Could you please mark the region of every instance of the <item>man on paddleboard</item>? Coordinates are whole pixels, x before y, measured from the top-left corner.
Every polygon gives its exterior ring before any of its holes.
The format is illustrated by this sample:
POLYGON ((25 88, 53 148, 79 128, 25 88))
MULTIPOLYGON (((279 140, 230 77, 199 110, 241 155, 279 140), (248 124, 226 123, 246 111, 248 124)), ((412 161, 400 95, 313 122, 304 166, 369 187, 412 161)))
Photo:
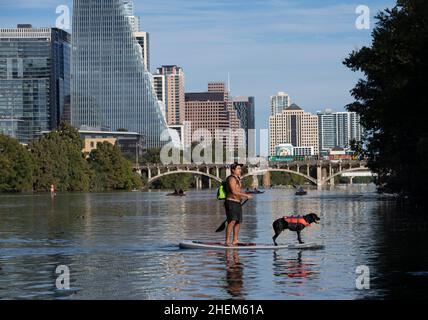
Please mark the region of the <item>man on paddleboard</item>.
POLYGON ((242 221, 242 207, 241 203, 244 198, 248 199, 252 199, 252 196, 246 194, 241 192, 241 170, 243 165, 238 163, 231 164, 231 175, 227 178, 226 183, 226 192, 225 209, 227 218, 226 241, 226 246, 235 246, 239 244, 238 238, 242 221), (234 233, 233 238, 233 243, 231 240, 232 232, 234 233))

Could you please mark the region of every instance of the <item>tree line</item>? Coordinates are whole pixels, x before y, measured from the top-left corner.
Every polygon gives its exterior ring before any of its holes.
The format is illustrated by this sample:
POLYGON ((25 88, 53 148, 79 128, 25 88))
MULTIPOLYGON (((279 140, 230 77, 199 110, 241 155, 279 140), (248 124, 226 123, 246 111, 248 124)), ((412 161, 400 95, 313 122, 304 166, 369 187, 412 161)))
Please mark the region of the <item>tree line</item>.
POLYGON ((118 146, 105 142, 97 144, 97 148, 88 154, 82 153, 84 144, 77 130, 68 123, 62 123, 59 128, 33 141, 27 146, 23 146, 16 139, 0 134, 0 192, 44 192, 50 190, 51 185, 55 186, 56 190, 62 192, 73 191, 78 192, 120 190, 129 190, 142 187, 142 182, 139 176, 133 172, 131 163, 123 156, 118 146))
POLYGON ((344 63, 349 69, 364 74, 351 92, 356 101, 347 106, 348 110, 357 112, 361 117, 361 124, 366 130, 363 143, 354 147, 357 151, 369 158, 369 168, 378 175, 377 183, 379 191, 398 194, 404 197, 410 197, 424 201, 426 180, 428 173, 428 131, 426 111, 428 104, 428 0, 398 0, 395 7, 379 13, 376 18, 377 22, 372 34, 372 44, 351 53, 344 63))

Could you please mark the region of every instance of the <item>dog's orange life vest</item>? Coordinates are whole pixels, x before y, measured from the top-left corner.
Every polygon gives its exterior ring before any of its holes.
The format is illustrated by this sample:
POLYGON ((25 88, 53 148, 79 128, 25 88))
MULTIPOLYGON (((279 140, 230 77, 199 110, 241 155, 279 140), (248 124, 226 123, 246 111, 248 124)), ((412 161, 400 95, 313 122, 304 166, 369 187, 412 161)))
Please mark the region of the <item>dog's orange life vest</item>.
POLYGON ((287 223, 296 224, 301 224, 307 227, 311 225, 302 217, 284 217, 284 219, 287 223))

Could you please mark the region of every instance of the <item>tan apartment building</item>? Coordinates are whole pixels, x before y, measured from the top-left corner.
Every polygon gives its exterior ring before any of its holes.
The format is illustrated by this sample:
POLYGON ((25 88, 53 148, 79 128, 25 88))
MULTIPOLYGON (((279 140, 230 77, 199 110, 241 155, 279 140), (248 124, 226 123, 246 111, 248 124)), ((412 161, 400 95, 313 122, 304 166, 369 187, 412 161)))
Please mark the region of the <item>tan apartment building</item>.
MULTIPOLYGON (((165 91, 164 101, 166 112, 166 119, 168 125, 178 125, 182 124, 185 120, 185 77, 184 72, 182 68, 175 65, 165 65, 157 69, 159 70, 155 76, 154 74, 155 79, 158 75, 164 76, 164 84, 165 88, 159 88, 159 84, 157 84, 157 91, 160 92, 165 91)), ((160 100, 163 98, 158 95, 158 99, 160 100)))
POLYGON ((275 156, 275 147, 280 144, 284 144, 288 143, 293 145, 295 147, 313 147, 315 154, 319 154, 318 131, 318 116, 305 111, 295 104, 292 105, 274 116, 270 116, 269 121, 269 150, 270 156, 275 156))

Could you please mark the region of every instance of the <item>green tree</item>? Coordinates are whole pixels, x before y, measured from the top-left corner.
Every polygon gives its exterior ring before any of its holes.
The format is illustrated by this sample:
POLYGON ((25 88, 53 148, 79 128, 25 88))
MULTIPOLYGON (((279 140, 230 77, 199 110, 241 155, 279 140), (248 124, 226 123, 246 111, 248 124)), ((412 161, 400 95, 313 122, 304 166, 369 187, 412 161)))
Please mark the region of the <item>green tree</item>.
POLYGON ((156 189, 172 189, 172 190, 176 189, 180 189, 187 190, 195 180, 194 175, 190 174, 171 174, 173 175, 168 175, 157 180, 153 182, 151 187, 155 188, 156 189))
POLYGON ((32 191, 32 180, 34 168, 34 164, 30 154, 24 146, 20 145, 17 140, 0 134, 0 192, 15 192, 32 191))
POLYGON ((113 145, 107 142, 97 143, 97 148, 89 154, 89 163, 93 172, 91 178, 91 190, 97 191, 116 190, 130 190, 134 188, 141 188, 142 184, 141 178, 137 174, 133 172, 131 163, 127 159, 123 157, 122 153, 117 145, 113 145))
POLYGON ((58 191, 89 191, 89 180, 90 170, 87 162, 82 154, 83 142, 77 130, 68 123, 61 123, 58 129, 53 131, 34 141, 29 146, 35 163, 34 182, 34 187, 35 191, 48 191, 53 183, 58 191))
POLYGON ((288 173, 276 172, 272 172, 271 175, 271 184, 274 185, 304 185, 306 181, 306 179, 298 175, 288 173))
POLYGON ((369 168, 379 175, 377 182, 380 191, 416 196, 424 196, 424 189, 428 172, 428 163, 425 158, 428 150, 428 139, 426 109, 428 102, 428 0, 400 0, 393 9, 388 9, 378 14, 376 26, 372 34, 373 40, 371 46, 355 51, 344 61, 345 65, 354 71, 361 71, 364 75, 364 79, 360 79, 352 92, 356 101, 348 106, 348 110, 357 112, 361 117, 361 124, 367 130, 364 139, 364 154, 369 157, 369 168))
POLYGON ((161 149, 159 148, 152 148, 154 149, 149 149, 145 151, 145 152, 140 160, 140 163, 145 164, 157 164, 161 163, 160 158, 161 149))

